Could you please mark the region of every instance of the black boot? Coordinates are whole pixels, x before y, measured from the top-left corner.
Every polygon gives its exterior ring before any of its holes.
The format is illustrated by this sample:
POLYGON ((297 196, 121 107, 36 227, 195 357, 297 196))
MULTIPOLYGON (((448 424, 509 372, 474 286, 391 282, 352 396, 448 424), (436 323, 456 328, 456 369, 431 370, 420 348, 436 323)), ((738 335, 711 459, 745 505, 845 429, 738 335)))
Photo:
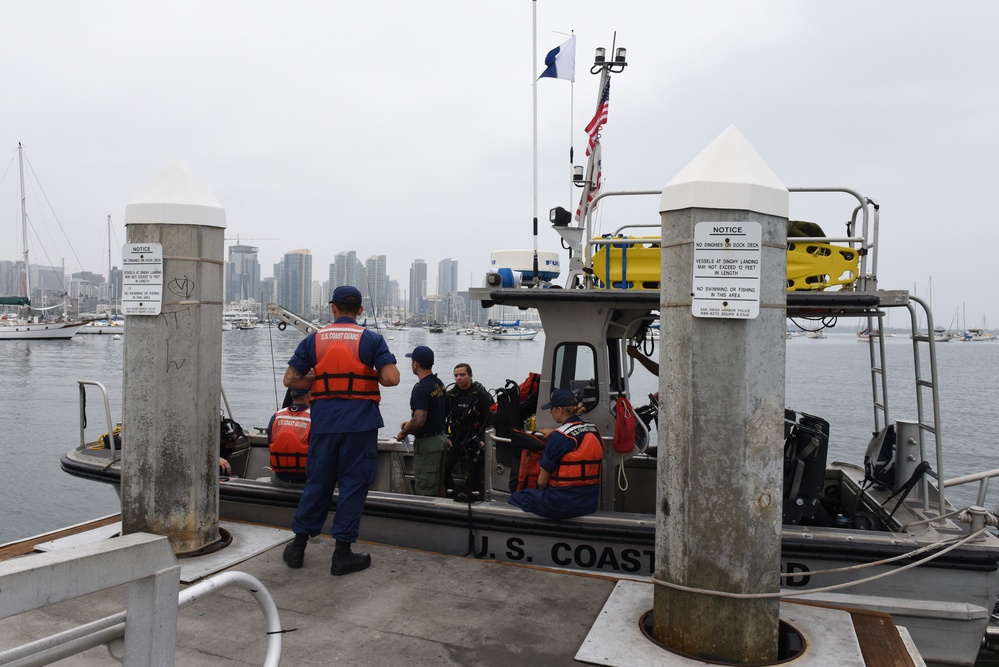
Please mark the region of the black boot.
POLYGON ((295 569, 302 568, 304 561, 304 552, 309 539, 309 534, 296 534, 294 540, 285 547, 283 554, 283 559, 289 567, 295 569))
POLYGON ((337 576, 345 575, 354 572, 363 570, 370 566, 371 560, 369 553, 351 553, 351 545, 349 542, 337 541, 332 559, 331 574, 337 576))

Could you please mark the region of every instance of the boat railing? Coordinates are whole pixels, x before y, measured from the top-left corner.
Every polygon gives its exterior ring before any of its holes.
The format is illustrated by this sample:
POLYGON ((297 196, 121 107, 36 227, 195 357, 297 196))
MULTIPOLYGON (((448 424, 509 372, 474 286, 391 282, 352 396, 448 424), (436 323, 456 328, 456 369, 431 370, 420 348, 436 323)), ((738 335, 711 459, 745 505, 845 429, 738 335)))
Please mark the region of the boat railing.
POLYGON ((111 417, 110 404, 107 389, 101 382, 86 380, 78 380, 80 396, 80 447, 86 445, 86 429, 87 425, 86 408, 86 386, 89 385, 97 387, 102 395, 105 414, 107 424, 108 444, 112 455, 110 463, 114 463, 118 461, 120 457, 120 449, 116 445, 114 435, 114 423, 111 417))
MULTIPOLYGON (((857 203, 846 226, 846 234, 798 237, 788 238, 789 243, 819 243, 827 245, 842 244, 855 251, 856 275, 839 279, 834 275, 827 286, 843 285, 842 288, 860 292, 872 292, 877 290, 877 258, 879 227, 879 207, 876 201, 849 188, 835 187, 796 187, 787 189, 791 193, 818 193, 845 194, 855 199, 857 203)), ((610 248, 649 244, 659 245, 655 239, 661 235, 642 237, 628 237, 623 234, 626 230, 661 229, 661 223, 642 223, 623 225, 610 234, 594 237, 591 212, 600 200, 611 197, 661 195, 660 190, 638 190, 634 191, 612 191, 599 194, 587 212, 584 229, 586 241, 581 249, 583 257, 582 267, 570 267, 569 285, 573 282, 577 273, 582 271, 586 287, 593 287, 598 280, 597 269, 594 265, 595 256, 604 248, 608 249, 604 259, 610 263, 610 248)), ((623 274, 620 282, 625 286, 636 281, 623 274)), ((604 281, 606 288, 613 285, 608 275, 604 281)), ((658 275, 658 263, 651 272, 658 275)), ((818 254, 814 259, 822 259, 818 254)))
MULTIPOLYGON (((985 507, 986 499, 990 480, 999 476, 999 469, 991 469, 993 470, 984 471, 954 478, 941 482, 941 486, 946 487, 955 487, 976 482, 978 482, 979 486, 976 498, 975 505, 981 507, 985 507)), ((999 515, 999 502, 998 500, 993 513, 999 515)))
MULTIPOLYGON (((879 307, 865 313, 869 327, 877 317, 879 330, 884 307, 906 307, 909 312, 913 335, 912 359, 915 383, 916 421, 894 420, 896 431, 896 488, 907 481, 907 475, 930 454, 935 457, 935 469, 919 481, 919 497, 922 501, 924 513, 930 510, 930 476, 944 480, 943 432, 941 426, 936 346, 933 335, 918 334, 917 323, 920 317, 925 317, 932 331, 932 313, 927 303, 912 295, 902 300, 882 300, 879 307), (923 364, 924 352, 928 358, 928 365, 923 364)), ((885 366, 885 347, 884 336, 871 336, 868 340, 872 378, 872 391, 875 432, 879 432, 883 426, 893 423, 889 408, 888 385, 885 366)), ((945 483, 936 484, 936 496, 940 516, 946 513, 945 483)))

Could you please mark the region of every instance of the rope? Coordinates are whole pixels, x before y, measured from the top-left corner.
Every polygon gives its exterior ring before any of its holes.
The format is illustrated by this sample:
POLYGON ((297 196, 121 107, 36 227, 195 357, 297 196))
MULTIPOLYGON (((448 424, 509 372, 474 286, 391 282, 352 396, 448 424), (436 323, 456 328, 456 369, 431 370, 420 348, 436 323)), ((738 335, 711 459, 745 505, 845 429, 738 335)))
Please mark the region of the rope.
MULTIPOLYGON (((823 587, 790 592, 782 591, 771 593, 739 593, 690 587, 675 583, 663 581, 653 577, 651 579, 654 584, 681 591, 731 599, 781 599, 834 591, 847 588, 897 574, 929 562, 972 540, 976 539, 987 531, 983 529, 962 538, 939 552, 917 561, 887 572, 849 582, 823 587)), ((928 546, 939 546, 940 543, 928 546)))
POLYGON ((272 367, 272 381, 274 385, 275 407, 275 412, 280 409, 279 405, 277 381, 276 376, 276 367, 274 351, 273 335, 272 330, 273 328, 270 324, 270 320, 268 320, 268 333, 270 352, 272 367))

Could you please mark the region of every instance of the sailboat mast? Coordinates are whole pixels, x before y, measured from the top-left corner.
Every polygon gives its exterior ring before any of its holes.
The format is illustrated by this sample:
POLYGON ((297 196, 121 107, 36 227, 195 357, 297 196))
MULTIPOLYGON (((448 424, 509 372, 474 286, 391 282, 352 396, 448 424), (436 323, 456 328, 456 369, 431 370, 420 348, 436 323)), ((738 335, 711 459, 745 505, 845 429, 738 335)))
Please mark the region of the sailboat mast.
POLYGON ((107 219, 108 245, 108 271, 109 295, 109 317, 113 317, 114 311, 114 284, 111 273, 112 268, 111 259, 111 215, 107 214, 107 219))
POLYGON ((23 256, 24 286, 25 292, 24 296, 30 300, 30 282, 29 259, 26 206, 26 200, 24 182, 23 155, 23 146, 19 141, 18 148, 19 172, 22 227, 23 256))

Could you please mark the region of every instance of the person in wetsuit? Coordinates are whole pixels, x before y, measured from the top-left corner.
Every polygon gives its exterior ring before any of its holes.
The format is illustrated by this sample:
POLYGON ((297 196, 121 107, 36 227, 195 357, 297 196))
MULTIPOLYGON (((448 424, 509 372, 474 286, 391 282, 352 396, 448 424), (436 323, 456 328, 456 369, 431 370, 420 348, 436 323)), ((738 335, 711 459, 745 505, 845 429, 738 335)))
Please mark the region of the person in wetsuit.
POLYGON ((472 491, 482 492, 485 431, 489 425, 493 400, 487 389, 473 378, 470 364, 460 363, 454 367, 455 384, 447 391, 447 428, 448 444, 444 462, 444 488, 450 493, 456 489, 452 473, 454 467, 461 460, 466 477, 466 486, 472 491))

